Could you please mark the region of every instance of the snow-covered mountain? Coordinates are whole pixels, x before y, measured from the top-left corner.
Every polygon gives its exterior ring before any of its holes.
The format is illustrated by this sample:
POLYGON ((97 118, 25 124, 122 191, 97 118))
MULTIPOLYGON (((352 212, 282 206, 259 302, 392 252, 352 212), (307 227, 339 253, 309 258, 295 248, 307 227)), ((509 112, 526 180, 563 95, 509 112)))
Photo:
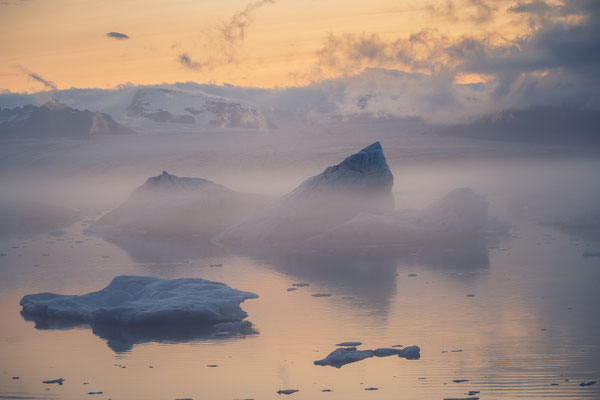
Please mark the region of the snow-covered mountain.
POLYGON ((93 110, 108 114, 116 121, 139 132, 166 132, 234 129, 263 131, 278 128, 279 132, 318 127, 325 131, 338 131, 344 134, 363 130, 362 124, 371 132, 379 127, 387 132, 415 133, 434 132, 491 139, 578 144, 599 143, 596 127, 600 113, 597 103, 579 100, 559 101, 554 97, 545 95, 520 101, 510 96, 498 99, 498 81, 463 84, 455 82, 451 76, 419 73, 377 68, 368 68, 355 75, 321 81, 298 87, 259 88, 186 82, 151 85, 124 85, 111 89, 71 89, 32 93, 0 92, 0 107, 14 107, 40 104, 55 99, 73 108, 93 110))
POLYGON ((112 234, 122 233, 152 236, 195 237, 205 238, 216 234, 254 211, 265 203, 265 199, 261 196, 233 191, 224 186, 205 179, 197 178, 178 177, 165 171, 161 175, 149 178, 144 184, 136 189, 125 203, 103 216, 89 229, 89 233, 112 234))
POLYGON ((105 113, 74 109, 55 101, 51 101, 39 107, 28 105, 11 109, 0 108, 0 137, 34 138, 66 137, 71 138, 85 138, 96 135, 112 135, 135 134, 134 131, 115 122, 111 116, 105 113))
POLYGON ((262 129, 269 127, 269 123, 255 108, 243 102, 230 100, 222 97, 207 94, 200 91, 192 91, 179 88, 162 88, 151 87, 138 89, 135 93, 130 103, 125 110, 125 115, 131 124, 149 125, 146 120, 161 124, 179 124, 195 128, 202 127, 262 129))

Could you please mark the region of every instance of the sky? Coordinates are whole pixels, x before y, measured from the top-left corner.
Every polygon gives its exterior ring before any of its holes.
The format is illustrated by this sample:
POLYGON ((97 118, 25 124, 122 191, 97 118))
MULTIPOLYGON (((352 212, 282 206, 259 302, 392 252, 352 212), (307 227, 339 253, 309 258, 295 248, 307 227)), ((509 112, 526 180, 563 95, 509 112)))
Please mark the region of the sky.
MULTIPOLYGON (((597 28, 598 22, 590 21, 590 10, 597 14, 599 7, 593 0, 545 1, 524 2, 499 0, 374 0, 370 1, 336 0, 230 0, 208 1, 186 0, 0 0, 0 89, 31 92, 46 89, 80 87, 110 88, 123 84, 150 84, 188 81, 258 87, 300 86, 325 79, 355 74, 369 67, 398 69, 406 72, 449 73, 458 83, 474 83, 502 77, 488 63, 502 64, 511 60, 492 60, 524 50, 543 30, 597 28), (486 58, 465 52, 485 52, 486 58)), ((548 74, 547 69, 555 67, 554 60, 518 60, 522 65, 511 66, 525 73, 548 74)), ((543 41, 527 52, 545 51, 543 41)))
POLYGON ((263 109, 281 108, 315 110, 333 107, 340 116, 366 113, 382 117, 416 117, 435 123, 451 123, 465 121, 505 110, 550 106, 584 110, 600 110, 600 0, 373 0, 368 2, 349 0, 231 0, 210 1, 186 0, 0 0, 0 94, 44 92, 36 101, 71 88, 114 88, 182 82, 233 86, 242 89, 234 98, 247 96, 242 88, 255 87, 272 89, 261 101, 263 109))

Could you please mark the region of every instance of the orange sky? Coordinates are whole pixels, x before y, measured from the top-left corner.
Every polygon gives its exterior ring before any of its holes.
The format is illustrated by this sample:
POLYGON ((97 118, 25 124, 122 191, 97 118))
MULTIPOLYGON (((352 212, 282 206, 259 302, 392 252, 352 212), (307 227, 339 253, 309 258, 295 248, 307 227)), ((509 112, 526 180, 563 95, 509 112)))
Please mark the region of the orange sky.
MULTIPOLYGON (((362 1, 350 0, 281 0, 273 1, 221 0, 217 1, 175 0, 166 1, 154 0, 4 0, 0 8, 0 89, 15 91, 39 91, 48 88, 26 74, 27 70, 63 89, 74 87, 94 87, 107 88, 126 83, 143 84, 183 81, 226 83, 237 85, 265 87, 303 85, 315 80, 337 76, 370 66, 404 68, 400 65, 359 63, 351 68, 328 67, 315 73, 319 58, 317 53, 329 35, 375 35, 383 41, 407 40, 410 35, 425 29, 435 29, 435 34, 451 41, 465 35, 490 38, 497 41, 512 39, 527 32, 528 26, 524 17, 505 12, 515 2, 502 0, 491 2, 492 10, 486 10, 484 1, 472 0, 409 0, 405 1, 381 0, 362 1), (237 39, 231 44, 224 43, 223 28, 231 21, 244 24, 243 40, 239 30, 232 30, 237 39), (197 68, 186 68, 177 58, 186 53, 197 68), (112 31, 128 34, 129 40, 116 40, 105 35, 112 31)), ((479 75, 462 75, 456 79, 461 82, 486 79, 479 75)))

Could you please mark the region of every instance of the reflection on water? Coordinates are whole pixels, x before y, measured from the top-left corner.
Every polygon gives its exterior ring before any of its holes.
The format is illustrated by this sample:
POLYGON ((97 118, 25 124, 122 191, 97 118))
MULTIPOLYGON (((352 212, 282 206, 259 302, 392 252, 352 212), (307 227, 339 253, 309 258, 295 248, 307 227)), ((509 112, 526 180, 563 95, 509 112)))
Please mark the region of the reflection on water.
MULTIPOLYGON (((250 322, 244 321, 239 323, 222 324, 217 328, 213 326, 191 325, 179 326, 126 326, 107 324, 94 324, 90 326, 94 335, 106 340, 108 346, 116 353, 128 352, 137 344, 153 342, 164 343, 175 343, 212 340, 229 340, 257 333, 250 322)), ((31 316, 20 312, 25 321, 34 321, 36 329, 45 330, 66 330, 90 325, 70 320, 31 316)))
POLYGON ((212 245, 209 240, 201 240, 193 238, 172 238, 156 237, 145 235, 139 235, 113 234, 102 237, 105 240, 116 245, 122 249, 133 259, 138 262, 170 262, 209 257, 223 256, 224 252, 222 248, 212 245))
POLYGON ((548 225, 516 219, 510 235, 495 242, 472 242, 468 245, 422 249, 406 254, 383 253, 375 249, 343 254, 293 254, 229 255, 191 246, 178 247, 166 242, 119 244, 84 235, 79 223, 64 229, 64 234, 4 238, 0 240, 0 310, 0 397, 81 399, 89 392, 103 391, 93 398, 132 399, 208 398, 212 399, 275 398, 279 389, 300 389, 290 397, 296 399, 436 399, 469 397, 469 391, 478 391, 481 399, 543 398, 600 399, 600 384, 580 387, 580 382, 600 381, 600 320, 596 317, 600 300, 600 257, 582 257, 585 252, 600 252, 600 241, 559 231, 548 225), (223 282, 237 289, 256 292, 261 298, 241 304, 256 330, 224 339, 202 330, 149 330, 116 329, 104 326, 57 326, 51 321, 25 321, 20 314, 19 301, 23 295, 45 291, 59 293, 89 293, 122 274, 164 277, 198 277, 223 282), (338 368, 319 368, 312 363, 328 355, 336 343, 361 340, 363 349, 416 345, 421 348, 421 360, 411 362, 397 357, 371 358, 338 368), (43 380, 65 378, 64 385, 44 385, 43 380), (286 290, 299 281, 310 283, 293 291, 286 290), (330 293, 331 297, 312 297, 318 293, 330 293), (377 391, 363 390, 375 386, 377 391))

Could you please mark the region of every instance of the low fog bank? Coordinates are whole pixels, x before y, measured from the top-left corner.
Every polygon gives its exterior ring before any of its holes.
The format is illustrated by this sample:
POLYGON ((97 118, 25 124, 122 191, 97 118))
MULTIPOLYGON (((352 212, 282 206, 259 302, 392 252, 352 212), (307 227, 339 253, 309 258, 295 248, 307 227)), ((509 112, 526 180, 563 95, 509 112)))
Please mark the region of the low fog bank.
POLYGON ((3 140, 0 145, 0 179, 4 188, 0 193, 0 206, 5 224, 5 234, 44 231, 60 228, 86 216, 95 220, 108 211, 125 202, 134 190, 152 176, 158 176, 164 170, 174 175, 207 179, 235 191, 272 199, 288 193, 307 177, 320 173, 328 166, 378 139, 382 141, 387 160, 394 177, 393 191, 397 208, 420 209, 457 187, 469 187, 490 201, 490 211, 502 217, 522 218, 524 206, 529 219, 548 221, 532 211, 546 202, 556 204, 550 216, 566 216, 596 212, 600 190, 596 177, 600 170, 596 151, 561 147, 484 141, 468 138, 454 138, 423 135, 419 132, 390 132, 388 125, 365 123, 356 123, 351 131, 342 134, 334 130, 303 131, 283 136, 257 132, 217 131, 200 135, 192 133, 113 137, 98 137, 84 141, 62 140, 3 140), (33 216, 38 212, 59 217, 32 229, 17 227, 18 215, 31 217, 32 221, 23 221, 22 226, 36 225, 39 218, 33 216))

